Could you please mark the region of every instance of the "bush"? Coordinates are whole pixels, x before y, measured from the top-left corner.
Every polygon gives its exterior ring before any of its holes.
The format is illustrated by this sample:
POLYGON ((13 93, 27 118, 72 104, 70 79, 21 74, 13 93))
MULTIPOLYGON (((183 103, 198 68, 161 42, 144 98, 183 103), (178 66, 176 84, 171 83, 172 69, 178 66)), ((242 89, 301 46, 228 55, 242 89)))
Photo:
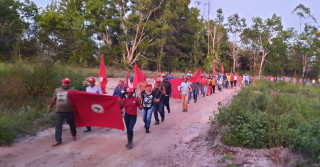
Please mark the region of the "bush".
POLYGON ((320 92, 318 87, 303 86, 288 84, 284 82, 274 83, 262 81, 258 81, 256 84, 242 89, 234 99, 230 106, 219 109, 219 114, 215 115, 215 119, 212 123, 225 125, 221 138, 222 142, 228 145, 245 147, 250 148, 267 148, 283 146, 289 146, 293 149, 301 152, 311 157, 315 160, 319 161, 320 139, 319 123, 320 119, 319 107, 320 101, 320 92), (279 92, 275 94, 270 94, 271 90, 279 92))

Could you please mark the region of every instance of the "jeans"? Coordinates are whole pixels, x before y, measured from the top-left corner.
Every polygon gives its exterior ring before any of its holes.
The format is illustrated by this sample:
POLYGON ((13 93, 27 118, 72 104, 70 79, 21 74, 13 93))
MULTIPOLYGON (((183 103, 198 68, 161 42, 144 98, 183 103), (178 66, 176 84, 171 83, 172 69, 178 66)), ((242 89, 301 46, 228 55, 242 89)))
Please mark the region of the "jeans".
POLYGON ((218 89, 221 93, 222 89, 222 85, 220 84, 218 84, 218 89))
POLYGON ((206 94, 207 86, 206 85, 202 85, 202 94, 205 95, 206 94))
POLYGON ((153 105, 152 108, 148 109, 143 108, 142 111, 142 117, 145 124, 145 128, 149 128, 151 123, 151 119, 154 107, 153 105))
POLYGON ((226 81, 226 84, 225 86, 228 90, 229 85, 229 81, 226 81))
POLYGON ((56 121, 55 134, 55 140, 60 143, 62 142, 62 126, 65 119, 70 128, 70 131, 72 136, 76 136, 76 132, 77 133, 75 124, 73 112, 56 112, 56 116, 55 117, 56 121))
POLYGON ((182 102, 183 110, 187 110, 188 108, 188 94, 182 94, 181 97, 182 102))
POLYGON ((193 97, 194 101, 197 101, 198 90, 193 90, 193 97))
POLYGON ((137 119, 137 116, 125 114, 124 118, 126 126, 127 132, 127 133, 129 136, 133 136, 133 129, 137 119))
POLYGON ((189 104, 191 99, 192 93, 193 92, 189 92, 188 95, 188 104, 189 104))
MULTIPOLYGON (((166 106, 166 107, 168 111, 169 112, 170 112, 169 99, 170 98, 168 94, 167 96, 164 96, 164 105, 162 106, 166 106)), ((164 107, 163 108, 164 110, 164 107)))
POLYGON ((161 119, 164 119, 165 118, 164 107, 164 99, 162 98, 161 97, 159 102, 155 102, 154 105, 154 117, 156 122, 159 122, 158 113, 160 113, 161 119))

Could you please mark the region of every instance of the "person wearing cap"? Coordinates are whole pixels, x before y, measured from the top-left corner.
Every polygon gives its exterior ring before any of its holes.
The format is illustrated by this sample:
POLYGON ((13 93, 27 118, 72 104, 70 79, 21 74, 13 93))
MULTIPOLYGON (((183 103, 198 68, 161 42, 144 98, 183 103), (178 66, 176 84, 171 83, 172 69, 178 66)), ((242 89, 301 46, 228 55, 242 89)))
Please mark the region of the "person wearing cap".
POLYGON ((165 88, 164 87, 160 80, 159 79, 156 83, 154 88, 153 91, 155 93, 154 106, 154 111, 155 124, 153 125, 158 125, 160 123, 159 120, 158 113, 160 113, 161 121, 162 122, 163 122, 165 117, 164 108, 164 97, 166 94, 165 88))
POLYGON ((211 81, 212 83, 211 82, 212 88, 212 94, 216 93, 215 92, 216 78, 216 77, 214 74, 211 81))
POLYGON ((127 131, 127 138, 128 142, 126 145, 127 148, 130 149, 132 148, 133 133, 133 129, 135 125, 137 118, 137 108, 142 109, 139 99, 133 96, 134 91, 133 88, 128 88, 126 92, 127 98, 126 98, 121 101, 120 105, 121 111, 124 107, 125 111, 125 114, 124 119, 127 131))
POLYGON ((57 143, 52 145, 54 147, 59 145, 62 144, 62 128, 64 120, 68 123, 72 137, 72 138, 75 142, 76 138, 76 132, 77 134, 74 118, 74 116, 72 104, 68 98, 68 91, 75 91, 75 89, 71 88, 70 87, 70 80, 69 78, 66 78, 62 79, 62 87, 55 89, 53 97, 51 101, 49 112, 51 112, 54 105, 56 106, 56 114, 55 118, 56 122, 55 131, 55 139, 57 143))
POLYGON ((145 126, 146 133, 147 133, 151 132, 149 130, 151 122, 151 119, 154 108, 154 104, 155 92, 152 91, 152 86, 151 84, 147 84, 146 90, 141 93, 142 105, 142 117, 145 124, 144 128, 145 126))
MULTIPOLYGON (((166 107, 168 111, 169 114, 170 112, 170 99, 172 91, 171 84, 168 80, 166 75, 163 75, 162 78, 163 78, 163 82, 162 83, 165 88, 166 92, 166 95, 164 97, 164 106, 166 106, 166 107)), ((164 111, 164 107, 163 108, 164 111)))
POLYGON ((185 77, 184 80, 185 81, 181 83, 180 88, 180 93, 182 102, 183 112, 187 112, 188 108, 188 95, 191 90, 191 87, 187 77, 185 77))
MULTIPOLYGON (((86 89, 86 92, 91 93, 99 94, 103 94, 101 87, 96 85, 95 82, 95 78, 92 77, 88 79, 89 85, 86 89)), ((89 126, 87 126, 85 131, 83 132, 91 132, 91 127, 89 126)))
POLYGON ((201 80, 201 89, 202 87, 201 91, 203 95, 204 98, 206 93, 208 80, 207 81, 206 75, 203 75, 202 79, 201 80))
POLYGON ((127 88, 124 86, 124 82, 120 80, 118 84, 118 85, 114 90, 113 96, 119 96, 121 99, 125 98, 125 93, 127 88))

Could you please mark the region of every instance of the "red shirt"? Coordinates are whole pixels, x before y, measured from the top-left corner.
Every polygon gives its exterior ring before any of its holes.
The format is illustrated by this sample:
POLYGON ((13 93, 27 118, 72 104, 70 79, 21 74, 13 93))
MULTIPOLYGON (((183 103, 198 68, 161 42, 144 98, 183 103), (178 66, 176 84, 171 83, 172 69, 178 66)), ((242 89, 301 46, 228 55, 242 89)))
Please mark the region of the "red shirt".
POLYGON ((234 81, 234 76, 233 75, 230 77, 230 81, 234 81))
POLYGON ((203 86, 207 85, 208 80, 206 78, 202 78, 201 83, 202 87, 203 86))
POLYGON ((140 106, 140 100, 139 102, 138 98, 132 97, 130 98, 124 98, 121 103, 121 109, 125 108, 125 112, 126 114, 136 116, 137 114, 137 108, 141 109, 140 106))

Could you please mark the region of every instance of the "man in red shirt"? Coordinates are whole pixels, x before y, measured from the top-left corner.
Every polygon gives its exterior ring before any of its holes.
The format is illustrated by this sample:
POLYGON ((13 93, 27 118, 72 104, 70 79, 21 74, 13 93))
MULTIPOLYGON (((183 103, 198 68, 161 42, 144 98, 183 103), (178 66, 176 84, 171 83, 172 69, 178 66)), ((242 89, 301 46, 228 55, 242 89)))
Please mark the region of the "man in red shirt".
POLYGON ((201 82, 202 91, 203 97, 204 97, 206 93, 208 80, 207 81, 206 75, 203 75, 201 82))
POLYGON ((121 109, 125 108, 125 114, 124 118, 127 130, 127 134, 128 142, 126 145, 127 148, 130 149, 132 148, 133 133, 133 129, 136 122, 137 116, 137 108, 142 109, 139 99, 135 97, 133 97, 133 92, 135 91, 131 88, 128 88, 127 92, 126 90, 127 96, 127 98, 124 98, 121 102, 121 106, 120 104, 121 109))

